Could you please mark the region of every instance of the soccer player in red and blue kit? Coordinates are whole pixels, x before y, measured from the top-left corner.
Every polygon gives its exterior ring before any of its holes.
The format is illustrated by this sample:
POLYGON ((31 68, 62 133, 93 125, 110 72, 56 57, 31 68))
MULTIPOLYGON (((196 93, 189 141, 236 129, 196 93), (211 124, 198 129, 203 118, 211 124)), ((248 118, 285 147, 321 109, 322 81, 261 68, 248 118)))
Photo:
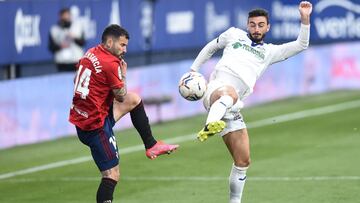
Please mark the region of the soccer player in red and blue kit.
POLYGON ((127 65, 123 58, 128 44, 129 36, 128 32, 123 28, 118 25, 110 25, 103 30, 102 39, 102 43, 88 50, 78 63, 75 81, 73 101, 71 107, 69 120, 76 126, 77 134, 81 142, 89 147, 93 158, 102 175, 102 179, 96 195, 97 203, 111 203, 113 199, 113 193, 120 176, 119 169, 119 155, 115 137, 112 128, 119 119, 129 112, 133 125, 139 133, 144 143, 146 150, 146 156, 151 159, 163 154, 168 154, 177 149, 179 145, 170 145, 154 139, 144 107, 141 98, 135 93, 127 92, 126 83, 126 75, 127 65))

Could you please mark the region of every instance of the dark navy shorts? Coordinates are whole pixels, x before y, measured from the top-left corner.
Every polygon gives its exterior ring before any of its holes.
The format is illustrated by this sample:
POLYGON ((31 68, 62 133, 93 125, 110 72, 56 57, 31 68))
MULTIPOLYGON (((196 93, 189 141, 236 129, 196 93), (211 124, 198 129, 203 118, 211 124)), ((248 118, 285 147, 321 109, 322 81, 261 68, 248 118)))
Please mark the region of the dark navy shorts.
POLYGON ((110 108, 109 115, 105 119, 103 127, 99 129, 88 131, 81 130, 80 128, 76 127, 77 132, 79 140, 90 148, 92 156, 96 164, 100 171, 104 171, 113 168, 119 164, 119 158, 118 149, 115 137, 112 129, 115 124, 115 122, 112 111, 112 108, 110 108))

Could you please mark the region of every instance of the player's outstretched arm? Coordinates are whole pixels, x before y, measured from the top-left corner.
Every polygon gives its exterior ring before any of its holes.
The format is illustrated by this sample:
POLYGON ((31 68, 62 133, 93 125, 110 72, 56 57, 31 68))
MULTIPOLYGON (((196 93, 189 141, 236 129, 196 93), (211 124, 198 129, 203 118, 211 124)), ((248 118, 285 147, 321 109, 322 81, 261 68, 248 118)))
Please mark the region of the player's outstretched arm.
POLYGON ((300 2, 299 6, 299 10, 301 17, 301 23, 305 25, 309 25, 310 23, 310 15, 312 12, 312 4, 310 2, 306 1, 301 1, 303 2, 300 2))
POLYGON ((206 61, 210 59, 213 54, 219 49, 217 43, 217 39, 213 39, 215 40, 210 41, 200 52, 194 61, 190 69, 192 70, 190 71, 197 71, 199 70, 201 65, 205 63, 206 61))
POLYGON ((302 1, 299 5, 299 10, 301 23, 300 28, 299 34, 297 40, 291 42, 276 46, 276 52, 273 57, 271 61, 271 64, 284 60, 299 53, 300 52, 308 48, 309 44, 310 34, 310 15, 312 11, 312 5, 310 2, 306 1, 302 1))

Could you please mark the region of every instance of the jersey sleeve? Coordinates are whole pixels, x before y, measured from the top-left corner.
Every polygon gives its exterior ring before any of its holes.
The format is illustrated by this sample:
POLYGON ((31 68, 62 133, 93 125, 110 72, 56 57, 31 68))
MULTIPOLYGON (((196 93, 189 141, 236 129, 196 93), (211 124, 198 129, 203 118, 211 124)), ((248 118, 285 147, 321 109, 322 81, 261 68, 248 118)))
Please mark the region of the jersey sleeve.
POLYGON ((228 42, 228 40, 235 28, 233 27, 230 28, 221 34, 220 35, 218 38, 214 39, 205 45, 205 46, 200 52, 194 61, 190 69, 194 71, 198 71, 199 70, 201 65, 203 64, 212 57, 213 54, 220 49, 221 49, 225 48, 228 42))
POLYGON ((230 28, 224 32, 220 34, 218 38, 216 39, 218 48, 221 49, 225 48, 229 41, 232 37, 233 33, 237 32, 235 27, 232 27, 230 28))
POLYGON ((290 57, 295 55, 304 50, 309 46, 310 30, 310 25, 307 25, 301 24, 300 31, 297 40, 287 43, 279 45, 272 45, 272 49, 273 55, 272 59, 270 63, 271 64, 281 61, 285 60, 290 57))
POLYGON ((121 71, 120 64, 115 62, 113 62, 107 65, 111 66, 110 67, 105 73, 111 89, 118 89, 124 87, 124 81, 122 80, 122 76, 121 71))

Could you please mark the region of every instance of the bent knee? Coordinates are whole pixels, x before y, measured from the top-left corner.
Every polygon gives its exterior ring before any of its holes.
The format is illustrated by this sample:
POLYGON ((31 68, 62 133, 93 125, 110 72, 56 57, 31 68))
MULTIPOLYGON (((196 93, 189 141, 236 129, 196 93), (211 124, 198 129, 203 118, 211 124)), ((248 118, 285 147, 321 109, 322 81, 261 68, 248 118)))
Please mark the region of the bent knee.
POLYGON ((114 180, 118 182, 120 178, 120 173, 118 167, 114 167, 114 168, 104 171, 100 172, 102 173, 102 177, 104 178, 108 178, 114 180))
POLYGON ((117 182, 119 181, 120 177, 119 173, 118 175, 112 175, 106 176, 102 176, 102 178, 106 178, 111 179, 117 182))
POLYGON ((134 93, 128 93, 126 97, 126 99, 127 105, 131 106, 133 108, 137 106, 141 101, 141 97, 138 94, 134 93))
POLYGON ((217 100, 222 96, 228 95, 228 96, 232 97, 233 101, 233 105, 234 104, 236 103, 238 99, 238 95, 236 91, 233 87, 229 86, 224 86, 217 89, 211 94, 210 99, 211 104, 217 100))
POLYGON ((235 166, 240 167, 249 167, 251 163, 250 157, 248 158, 243 159, 239 160, 236 160, 235 162, 235 166))

